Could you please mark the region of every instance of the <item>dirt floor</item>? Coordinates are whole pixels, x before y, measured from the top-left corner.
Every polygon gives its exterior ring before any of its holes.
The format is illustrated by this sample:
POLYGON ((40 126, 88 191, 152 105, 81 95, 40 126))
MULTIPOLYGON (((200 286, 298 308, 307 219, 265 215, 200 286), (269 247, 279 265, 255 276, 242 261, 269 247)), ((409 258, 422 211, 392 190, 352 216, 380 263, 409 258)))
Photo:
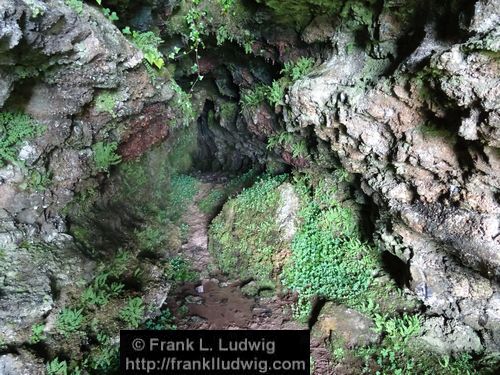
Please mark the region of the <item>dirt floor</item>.
MULTIPOLYGON (((200 281, 179 285, 171 291, 167 301, 168 306, 175 316, 178 329, 250 329, 273 330, 299 330, 310 328, 305 324, 301 324, 292 319, 292 312, 291 307, 295 299, 293 295, 273 296, 248 296, 244 294, 242 289, 250 280, 229 280, 217 270, 208 249, 208 229, 211 219, 210 215, 202 212, 196 204, 205 197, 214 189, 222 185, 223 179, 212 176, 204 176, 199 186, 199 190, 192 203, 187 207, 183 220, 189 227, 189 233, 186 241, 182 246, 182 256, 190 260, 193 268, 200 274, 200 281)), ((311 343, 311 355, 315 364, 315 375, 327 375, 334 374, 331 366, 329 351, 324 344, 312 338, 311 343)))

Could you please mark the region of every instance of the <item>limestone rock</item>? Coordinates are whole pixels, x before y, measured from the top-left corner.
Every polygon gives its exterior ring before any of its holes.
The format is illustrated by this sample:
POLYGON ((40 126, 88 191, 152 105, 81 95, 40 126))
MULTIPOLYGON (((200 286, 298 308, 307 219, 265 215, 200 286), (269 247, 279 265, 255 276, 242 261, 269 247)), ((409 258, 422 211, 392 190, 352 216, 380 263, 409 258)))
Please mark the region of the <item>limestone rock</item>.
POLYGON ((331 302, 327 302, 322 309, 312 330, 312 334, 323 339, 338 340, 349 348, 361 347, 377 343, 381 336, 374 331, 374 324, 372 320, 357 311, 331 302))

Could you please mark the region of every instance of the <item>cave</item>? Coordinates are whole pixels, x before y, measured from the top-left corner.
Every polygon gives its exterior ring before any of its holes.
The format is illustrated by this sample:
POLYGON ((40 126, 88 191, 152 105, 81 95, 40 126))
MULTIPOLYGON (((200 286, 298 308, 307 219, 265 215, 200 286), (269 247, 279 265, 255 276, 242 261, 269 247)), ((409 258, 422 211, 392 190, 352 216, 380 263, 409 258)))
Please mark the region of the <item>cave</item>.
MULTIPOLYGON (((140 340, 150 337, 239 341, 239 353, 253 361, 274 359, 299 364, 286 374, 495 374, 500 364, 500 320, 499 151, 500 87, 499 70, 500 0, 458 0, 440 4, 429 0, 139 0, 7 0, 0 2, 0 375, 134 374, 141 370, 139 361, 129 368, 125 357, 144 351, 140 340), (254 338, 254 350, 246 353, 248 338, 254 338)), ((159 359, 147 349, 142 358, 159 359)), ((192 374, 220 374, 214 369, 192 374)), ((218 350, 220 358, 233 358, 218 350)))

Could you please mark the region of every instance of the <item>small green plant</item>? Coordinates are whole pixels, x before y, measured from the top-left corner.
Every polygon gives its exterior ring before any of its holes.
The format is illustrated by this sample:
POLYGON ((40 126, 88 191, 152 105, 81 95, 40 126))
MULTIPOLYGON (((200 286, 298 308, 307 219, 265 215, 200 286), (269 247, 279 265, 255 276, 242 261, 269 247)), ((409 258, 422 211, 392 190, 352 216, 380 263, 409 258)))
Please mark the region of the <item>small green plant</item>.
POLYGON ((158 228, 149 226, 144 229, 140 231, 136 232, 138 243, 140 249, 149 253, 153 253, 159 250, 165 246, 167 240, 167 236, 164 228, 158 228))
POLYGON ((268 94, 268 87, 263 85, 259 85, 250 90, 244 91, 241 98, 241 104, 243 108, 249 108, 256 107, 263 103, 266 98, 268 94))
POLYGON ((122 321, 126 323, 128 327, 133 328, 138 328, 143 318, 145 309, 142 299, 139 297, 135 297, 133 298, 129 298, 127 305, 121 310, 119 315, 122 321))
POLYGON ((145 325, 146 329, 151 330, 174 330, 177 328, 174 322, 174 317, 171 311, 167 308, 167 309, 163 310, 159 316, 155 319, 146 321, 145 325))
POLYGON ((109 282, 110 273, 106 272, 101 272, 94 279, 92 284, 87 287, 82 294, 80 298, 82 304, 84 308, 88 308, 102 306, 106 305, 110 299, 115 297, 119 295, 124 288, 124 284, 117 282, 109 282))
POLYGON ((113 92, 107 91, 103 91, 97 95, 95 100, 96 106, 96 111, 100 113, 109 113, 113 118, 117 117, 115 110, 119 98, 118 94, 113 92))
POLYGON ((144 58, 148 64, 157 68, 157 69, 161 69, 164 67, 165 63, 162 53, 158 49, 161 43, 162 43, 162 39, 153 32, 151 31, 145 32, 131 31, 129 27, 127 27, 121 31, 126 35, 130 35, 133 44, 139 49, 143 52, 144 58))
POLYGON ((221 7, 224 13, 228 13, 234 5, 234 4, 236 0, 217 0, 221 7))
POLYGON ((98 172, 108 172, 111 166, 119 164, 121 161, 121 157, 116 152, 119 145, 115 142, 107 143, 99 142, 93 145, 93 158, 95 166, 98 172))
POLYGON ((0 167, 4 165, 7 162, 16 162, 17 154, 22 143, 28 139, 35 137, 42 134, 45 129, 27 115, 19 112, 0 112, 0 167))
POLYGON ((65 4, 71 8, 78 14, 82 14, 83 10, 83 4, 82 0, 65 0, 65 4))
POLYGON ((165 269, 165 274, 168 279, 177 282, 185 282, 192 281, 196 280, 197 276, 195 272, 191 270, 191 269, 188 263, 184 258, 180 256, 176 256, 169 261, 165 269))
POLYGON ((68 367, 67 362, 63 360, 61 361, 56 357, 51 361, 47 363, 46 368, 47 375, 67 375, 68 373, 68 367))
POLYGON ((103 333, 97 333, 97 341, 99 342, 99 346, 93 350, 88 358, 88 364, 91 369, 95 370, 99 370, 99 373, 110 373, 118 367, 118 359, 119 349, 118 345, 112 343, 112 341, 110 337, 103 333))
POLYGON ((32 333, 30 339, 30 343, 32 344, 36 344, 44 340, 45 340, 44 329, 45 328, 44 324, 39 323, 34 325, 33 325, 31 329, 32 333))
POLYGON ((284 104, 283 100, 285 95, 285 87, 278 81, 273 81, 273 82, 270 88, 269 93, 268 99, 271 104, 271 105, 275 106, 284 104))
POLYGON ((119 19, 118 15, 115 12, 108 8, 102 6, 102 0, 95 0, 97 4, 101 7, 101 11, 111 22, 118 21, 119 19))
POLYGON ((289 62, 285 63, 284 67, 281 72, 283 74, 292 82, 294 82, 302 78, 308 74, 312 69, 314 65, 314 61, 310 58, 305 57, 301 57, 295 62, 289 62))
POLYGON ((59 314, 56 323, 56 327, 57 331, 65 336, 67 336, 72 333, 79 330, 82 325, 84 320, 83 309, 78 310, 69 308, 64 308, 59 314))
POLYGON ((182 123, 184 127, 188 127, 194 121, 195 117, 195 113, 193 108, 191 98, 192 100, 191 94, 185 92, 176 82, 172 80, 171 86, 176 94, 177 94, 176 103, 181 110, 183 117, 182 123))
POLYGON ((31 18, 36 18, 44 14, 45 10, 45 8, 38 3, 37 3, 33 0, 23 0, 30 9, 31 13, 31 18))
POLYGON ((201 211, 207 214, 211 214, 215 212, 216 208, 220 206, 223 202, 226 197, 226 195, 224 191, 220 189, 216 189, 211 191, 208 195, 201 200, 198 205, 201 211))

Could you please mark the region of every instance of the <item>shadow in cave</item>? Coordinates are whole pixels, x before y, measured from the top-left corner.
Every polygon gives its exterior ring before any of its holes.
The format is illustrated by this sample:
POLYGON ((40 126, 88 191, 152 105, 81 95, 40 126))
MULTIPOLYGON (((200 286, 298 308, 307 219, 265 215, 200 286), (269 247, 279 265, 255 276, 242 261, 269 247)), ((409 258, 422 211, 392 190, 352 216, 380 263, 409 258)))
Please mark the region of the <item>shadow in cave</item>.
POLYGON ((396 283, 398 287, 402 288, 408 285, 410 277, 409 266, 399 258, 393 254, 388 251, 384 251, 381 255, 382 265, 383 263, 383 268, 390 276, 396 283))

